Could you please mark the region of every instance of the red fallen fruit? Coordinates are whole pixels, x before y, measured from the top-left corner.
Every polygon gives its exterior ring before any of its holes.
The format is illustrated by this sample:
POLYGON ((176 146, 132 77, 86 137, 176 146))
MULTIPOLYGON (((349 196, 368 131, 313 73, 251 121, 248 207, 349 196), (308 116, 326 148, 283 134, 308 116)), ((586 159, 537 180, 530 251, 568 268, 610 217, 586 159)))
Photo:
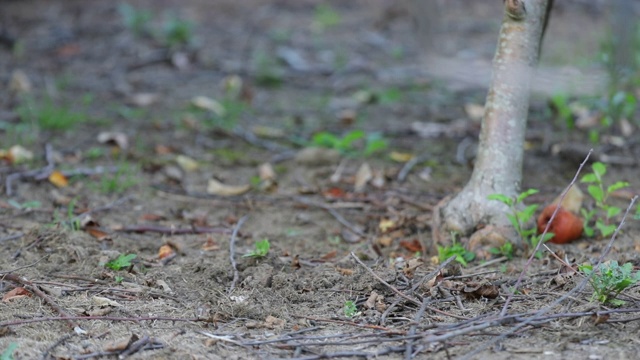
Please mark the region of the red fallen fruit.
MULTIPOLYGON (((553 222, 550 226, 548 232, 555 235, 548 241, 558 244, 565 244, 577 239, 581 236, 583 229, 583 221, 577 216, 562 207, 560 207, 553 222)), ((537 221, 538 231, 539 235, 543 232, 552 215, 555 210, 557 205, 553 204, 547 206, 540 215, 537 221)))

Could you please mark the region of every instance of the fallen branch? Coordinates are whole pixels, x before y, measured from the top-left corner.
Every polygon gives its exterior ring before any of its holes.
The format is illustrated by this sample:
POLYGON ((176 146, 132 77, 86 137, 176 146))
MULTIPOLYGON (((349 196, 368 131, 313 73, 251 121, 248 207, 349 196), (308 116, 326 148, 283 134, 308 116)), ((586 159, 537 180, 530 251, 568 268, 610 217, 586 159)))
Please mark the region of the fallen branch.
POLYGON ((239 273, 237 268, 237 264, 235 260, 235 245, 236 239, 238 235, 239 230, 243 223, 247 220, 248 216, 244 215, 238 222, 234 228, 231 237, 230 241, 230 245, 229 256, 233 271, 233 279, 229 289, 228 294, 232 293, 236 286, 236 284, 239 279, 239 273))

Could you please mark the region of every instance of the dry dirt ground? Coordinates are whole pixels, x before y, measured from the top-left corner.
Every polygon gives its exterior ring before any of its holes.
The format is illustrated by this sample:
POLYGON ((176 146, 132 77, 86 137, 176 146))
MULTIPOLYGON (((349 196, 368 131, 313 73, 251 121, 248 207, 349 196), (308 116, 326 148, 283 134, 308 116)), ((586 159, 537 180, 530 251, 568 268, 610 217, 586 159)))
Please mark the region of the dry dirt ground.
MULTIPOLYGON (((2 163, 0 210, 0 351, 5 359, 86 359, 95 358, 180 359, 459 358, 480 349, 475 358, 512 359, 629 359, 637 357, 640 296, 635 285, 623 292, 624 305, 616 308, 591 302, 591 286, 569 294, 583 279, 546 253, 529 267, 505 315, 499 315, 526 262, 522 251, 512 261, 497 256, 487 262, 478 258, 463 268, 453 263, 440 267, 430 235, 431 210, 440 199, 459 190, 468 178, 479 127, 467 105, 483 103, 487 66, 492 53, 500 15, 498 1, 477 1, 472 12, 460 6, 451 9, 439 38, 441 55, 451 60, 432 68, 424 62, 410 16, 392 1, 133 1, 132 6, 152 12, 147 34, 126 26, 115 2, 62 1, 0 1, 2 44, 0 48, 0 150, 19 144, 34 153, 34 159, 21 164, 2 163), (304 158, 299 154, 314 134, 324 131, 342 135, 356 129, 381 133, 390 145, 375 156, 318 152, 304 158), (168 45, 162 28, 177 17, 194 23, 191 45, 168 45), (392 151, 420 156, 403 181, 398 179, 405 164, 389 158, 392 151), (102 132, 120 133, 128 139, 127 147, 97 141, 102 132), (68 186, 57 187, 46 178, 53 168, 68 173, 68 186), (136 254, 130 265, 114 270, 104 264, 125 254, 136 254), (226 197, 208 185, 212 178, 232 187, 221 191, 250 191, 226 197), (271 244, 265 257, 246 257, 263 238, 271 244), (372 179, 358 192, 353 190, 364 177, 363 163, 370 165, 372 179), (190 102, 196 95, 219 101, 200 101, 200 109, 190 102), (56 129, 46 119, 58 124, 71 118, 79 121, 56 129), (428 131, 416 132, 415 121, 428 131), (28 79, 15 79, 19 69, 28 79)), ((523 187, 540 189, 530 202, 549 203, 569 183, 591 143, 583 130, 568 131, 548 108, 546 95, 533 97, 523 187), (550 152, 554 146, 568 144, 577 151, 550 152)), ((594 74, 602 18, 585 7, 565 5, 551 28, 542 65, 558 72, 594 74)), ((630 194, 640 189, 638 137, 623 138, 616 127, 602 131, 594 156, 610 155, 606 182, 630 181, 630 191, 611 198, 614 204, 625 209, 630 194)), ((572 266, 597 260, 609 240, 583 238, 573 244, 548 246, 572 266)), ((606 259, 640 265, 640 225, 630 218, 606 259)))

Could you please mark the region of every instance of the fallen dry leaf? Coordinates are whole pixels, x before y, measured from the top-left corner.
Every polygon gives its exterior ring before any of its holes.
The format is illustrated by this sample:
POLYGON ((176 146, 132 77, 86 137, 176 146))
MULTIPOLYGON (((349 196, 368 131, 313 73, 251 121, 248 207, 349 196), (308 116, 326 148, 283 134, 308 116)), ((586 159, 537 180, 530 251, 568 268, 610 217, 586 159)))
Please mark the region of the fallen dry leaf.
POLYGON ((128 148, 129 144, 128 140, 128 136, 124 133, 120 132, 101 132, 97 137, 97 141, 102 144, 114 145, 123 150, 128 148))
POLYGON ((419 240, 415 239, 411 239, 413 240, 401 240, 399 244, 400 246, 413 253, 419 252, 423 252, 424 248, 422 244, 419 240))
POLYGON ((13 70, 9 84, 9 90, 11 93, 19 95, 29 93, 32 89, 32 85, 30 80, 24 71, 19 69, 13 70))
POLYGON ((212 237, 208 236, 206 241, 201 247, 202 250, 205 251, 213 251, 218 250, 220 249, 220 245, 214 241, 214 240, 212 237))
POLYGON ((197 96, 191 99, 191 104, 197 108, 210 111, 214 113, 218 116, 225 116, 226 110, 222 104, 215 100, 204 96, 197 96))
POLYGON ((337 250, 334 250, 324 255, 320 258, 322 261, 328 261, 336 257, 337 253, 337 250))
POLYGON ((415 154, 411 153, 405 153, 394 151, 392 151, 389 155, 390 159, 395 162, 404 163, 409 161, 415 157, 415 154))
POLYGON ((251 185, 226 185, 214 179, 210 179, 207 188, 207 192, 208 194, 224 196, 234 196, 241 195, 251 190, 251 185))
POLYGON ((127 103, 135 106, 142 107, 147 107, 155 103, 159 100, 159 95, 154 93, 139 93, 131 95, 127 100, 127 103))
POLYGON ((354 188, 355 192, 363 192, 367 184, 373 177, 373 172, 369 164, 365 161, 359 168, 356 173, 355 178, 355 183, 354 188))
POLYGON ((158 258, 160 259, 164 259, 168 257, 173 256, 176 254, 173 248, 169 245, 165 244, 166 245, 161 246, 158 253, 158 258))
POLYGON ((384 219, 381 219, 378 225, 380 231, 384 233, 396 227, 396 223, 395 221, 391 219, 387 219, 383 218, 384 219))
POLYGON ((2 299, 3 302, 7 302, 24 297, 31 296, 31 294, 29 291, 22 287, 16 287, 5 294, 2 299))
POLYGON ((48 178, 49 182, 56 186, 56 187, 60 188, 68 186, 68 180, 64 174, 57 170, 54 170, 49 176, 48 178))
POLYGON ((179 167, 186 172, 190 172, 194 171, 198 169, 199 165, 197 161, 185 155, 178 155, 175 160, 179 167))
POLYGON ((14 145, 8 150, 0 150, 0 160, 4 160, 10 164, 18 164, 33 160, 33 153, 25 148, 19 145, 14 145))
POLYGON ((102 307, 122 307, 122 305, 115 301, 104 297, 97 296, 93 296, 92 298, 92 302, 96 305, 102 307))
POLYGON ((89 226, 84 228, 85 233, 86 232, 93 237, 100 241, 109 240, 111 239, 110 234, 106 232, 97 227, 91 226, 89 226))

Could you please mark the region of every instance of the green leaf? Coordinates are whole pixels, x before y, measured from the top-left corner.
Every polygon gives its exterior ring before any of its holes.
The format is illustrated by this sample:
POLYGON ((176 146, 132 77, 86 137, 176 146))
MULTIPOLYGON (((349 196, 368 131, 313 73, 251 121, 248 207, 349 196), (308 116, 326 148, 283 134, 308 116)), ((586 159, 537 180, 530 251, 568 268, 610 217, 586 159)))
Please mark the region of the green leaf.
POLYGON ((521 230, 520 228, 520 224, 518 221, 516 216, 512 214, 506 214, 507 217, 514 229, 519 232, 521 230))
POLYGON ((612 206, 607 209, 607 217, 608 219, 613 217, 619 214, 622 210, 623 209, 616 207, 612 206))
POLYGON ((138 256, 135 254, 129 254, 125 255, 121 254, 115 259, 110 261, 105 264, 106 267, 116 271, 129 267, 133 264, 130 262, 138 256))
POLYGON ((535 204, 534 205, 530 205, 526 207, 520 213, 520 218, 523 223, 525 223, 529 221, 534 214, 537 209, 539 205, 535 204))
POLYGON ((597 183, 598 181, 598 179, 595 174, 587 174, 583 176, 581 180, 582 183, 597 183))
POLYGON ((585 224, 583 229, 584 233, 587 237, 593 237, 595 233, 595 231, 592 227, 588 226, 585 224))
POLYGON ((336 148, 339 142, 339 139, 334 135, 330 133, 326 132, 322 132, 315 134, 312 138, 311 143, 312 141, 313 145, 324 147, 332 148, 336 148))
POLYGON ((629 184, 628 182, 620 181, 610 185, 607 189, 607 193, 611 193, 612 192, 629 186, 629 184))
POLYGON ((601 162, 595 162, 592 166, 593 171, 597 178, 601 179, 606 173, 607 172, 606 165, 601 162))
POLYGON ((512 206, 513 202, 513 199, 502 194, 492 194, 487 197, 490 200, 496 200, 501 202, 505 204, 505 205, 512 206))
POLYGON ((344 135, 339 145, 340 149, 347 150, 353 147, 353 143, 356 141, 365 137, 365 132, 362 130, 354 130, 344 135))
POLYGON ((599 230, 603 237, 607 237, 615 232, 616 227, 617 226, 612 224, 608 225, 604 224, 602 221, 597 221, 596 224, 596 228, 599 230))
POLYGON ((519 195, 518 195, 516 199, 516 203, 520 203, 521 202, 528 197, 539 192, 539 190, 535 189, 528 189, 527 191, 523 192, 519 195))
POLYGON ((599 203, 602 203, 604 198, 604 193, 600 187, 596 185, 589 185, 587 191, 588 189, 588 193, 599 203))

